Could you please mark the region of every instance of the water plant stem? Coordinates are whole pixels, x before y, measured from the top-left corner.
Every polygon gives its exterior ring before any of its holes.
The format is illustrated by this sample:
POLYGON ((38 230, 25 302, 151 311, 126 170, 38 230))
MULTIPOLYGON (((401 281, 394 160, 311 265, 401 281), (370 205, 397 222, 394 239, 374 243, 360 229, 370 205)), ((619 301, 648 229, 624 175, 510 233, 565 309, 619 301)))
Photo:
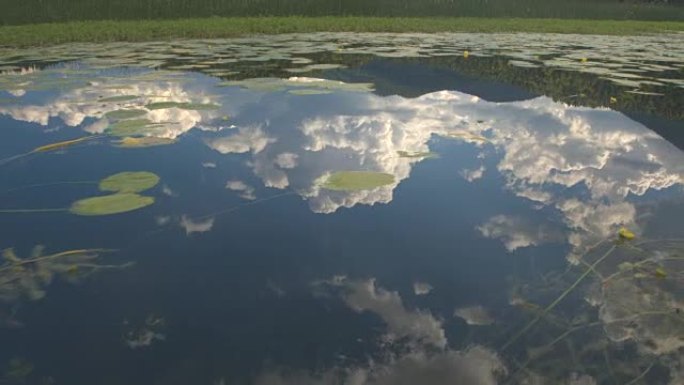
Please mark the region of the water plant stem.
POLYGON ((510 339, 502 346, 501 351, 505 351, 509 347, 529 330, 538 322, 550 311, 554 308, 582 282, 595 268, 597 266, 615 250, 617 246, 613 244, 608 251, 593 263, 590 267, 586 269, 584 273, 567 289, 554 301, 545 308, 541 314, 536 317, 510 339))

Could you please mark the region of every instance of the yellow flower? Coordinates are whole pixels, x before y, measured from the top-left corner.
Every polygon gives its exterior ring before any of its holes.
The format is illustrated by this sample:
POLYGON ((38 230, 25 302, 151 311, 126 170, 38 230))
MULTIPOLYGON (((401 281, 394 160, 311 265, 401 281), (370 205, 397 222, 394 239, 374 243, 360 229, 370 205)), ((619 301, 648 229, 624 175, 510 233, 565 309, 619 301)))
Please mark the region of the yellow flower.
POLYGON ((634 239, 635 238, 635 234, 631 231, 628 229, 624 227, 623 227, 619 229, 618 234, 621 239, 630 240, 634 239))
POLYGON ((469 51, 467 50, 466 49, 463 53, 463 57, 467 59, 469 56, 469 51))

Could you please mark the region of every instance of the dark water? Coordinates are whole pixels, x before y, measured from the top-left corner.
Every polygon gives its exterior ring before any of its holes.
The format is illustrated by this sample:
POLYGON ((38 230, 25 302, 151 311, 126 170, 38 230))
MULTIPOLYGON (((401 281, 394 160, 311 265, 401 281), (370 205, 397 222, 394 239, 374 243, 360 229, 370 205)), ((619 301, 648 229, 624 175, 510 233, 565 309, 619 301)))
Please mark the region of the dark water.
MULTIPOLYGON (((285 75, 285 59, 238 60, 222 69, 250 67, 259 76, 211 75, 207 67, 167 70, 141 68, 134 63, 97 63, 84 59, 3 74, 0 110, 0 248, 14 250, 0 266, 0 354, 1 384, 622 384, 627 383, 676 384, 682 379, 684 203, 684 157, 680 119, 661 111, 642 111, 627 115, 611 109, 566 104, 515 83, 470 74, 427 61, 374 57, 362 62, 337 62, 346 66, 285 75), (152 205, 118 214, 94 216, 69 211, 74 201, 113 193, 99 190, 98 181, 125 170, 155 173, 160 182, 139 194, 155 198, 152 205), (348 189, 327 183, 337 172, 366 171, 364 182, 386 173, 392 180, 348 189), (129 126, 129 137, 166 139, 162 146, 121 148, 121 121, 150 120, 129 126), (139 117, 113 117, 112 111, 142 109, 139 117), (83 141, 45 148, 39 146, 86 137, 83 141), (109 99, 130 94, 129 100, 109 99), (37 244, 46 248, 32 255, 37 244)), ((666 87, 658 99, 677 104, 680 90, 666 87)))

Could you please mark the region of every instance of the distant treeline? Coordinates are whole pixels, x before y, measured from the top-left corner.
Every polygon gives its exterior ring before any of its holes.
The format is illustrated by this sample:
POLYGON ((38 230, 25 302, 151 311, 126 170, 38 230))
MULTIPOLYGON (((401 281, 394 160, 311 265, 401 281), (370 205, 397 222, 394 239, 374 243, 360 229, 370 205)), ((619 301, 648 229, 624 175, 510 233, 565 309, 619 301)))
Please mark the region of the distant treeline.
POLYGON ((662 20, 684 20, 684 0, 0 0, 0 21, 2 25, 89 20, 108 20, 165 19, 220 16, 282 16, 289 15, 312 16, 335 15, 364 16, 454 16, 487 17, 559 18, 662 20))

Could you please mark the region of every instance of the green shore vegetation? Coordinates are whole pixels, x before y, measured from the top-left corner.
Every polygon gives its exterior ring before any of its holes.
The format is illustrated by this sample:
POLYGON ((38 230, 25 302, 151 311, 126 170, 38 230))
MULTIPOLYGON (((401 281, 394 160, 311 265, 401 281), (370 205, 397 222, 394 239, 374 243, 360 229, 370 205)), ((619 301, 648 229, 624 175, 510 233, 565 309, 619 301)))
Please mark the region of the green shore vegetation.
POLYGON ((82 21, 4 26, 0 26, 0 46, 18 47, 39 46, 78 42, 147 41, 154 40, 203 38, 224 38, 266 34, 327 32, 422 32, 427 33, 450 32, 464 32, 499 33, 508 32, 563 33, 617 35, 630 35, 680 32, 684 31, 684 21, 603 20, 573 19, 497 18, 451 17, 400 18, 388 17, 307 17, 289 16, 285 17, 250 17, 123 21, 82 21))

